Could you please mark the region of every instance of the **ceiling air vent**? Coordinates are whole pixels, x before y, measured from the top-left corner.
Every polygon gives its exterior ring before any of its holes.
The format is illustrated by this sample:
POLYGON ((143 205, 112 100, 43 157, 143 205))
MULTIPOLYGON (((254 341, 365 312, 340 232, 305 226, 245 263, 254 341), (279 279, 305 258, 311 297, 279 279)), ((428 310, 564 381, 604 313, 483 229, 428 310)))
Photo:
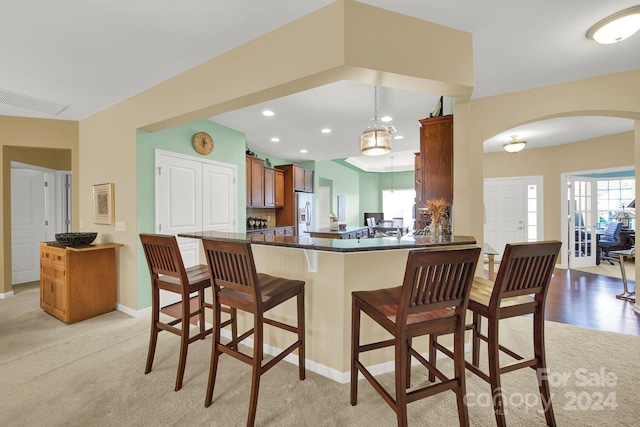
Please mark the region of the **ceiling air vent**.
POLYGON ((68 108, 67 106, 21 94, 0 88, 0 103, 6 104, 19 107, 55 115, 59 114, 68 108))
POLYGON ((396 128, 392 125, 384 125, 385 129, 391 133, 395 133, 397 132, 396 128))

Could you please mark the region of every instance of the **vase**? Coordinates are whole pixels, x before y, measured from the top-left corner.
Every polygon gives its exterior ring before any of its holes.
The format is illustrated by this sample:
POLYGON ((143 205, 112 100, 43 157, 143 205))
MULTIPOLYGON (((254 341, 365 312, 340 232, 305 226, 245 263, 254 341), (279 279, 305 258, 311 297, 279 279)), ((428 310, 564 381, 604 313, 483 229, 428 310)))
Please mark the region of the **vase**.
POLYGON ((435 239, 439 239, 442 234, 442 226, 439 222, 435 223, 432 222, 429 226, 431 236, 435 239))

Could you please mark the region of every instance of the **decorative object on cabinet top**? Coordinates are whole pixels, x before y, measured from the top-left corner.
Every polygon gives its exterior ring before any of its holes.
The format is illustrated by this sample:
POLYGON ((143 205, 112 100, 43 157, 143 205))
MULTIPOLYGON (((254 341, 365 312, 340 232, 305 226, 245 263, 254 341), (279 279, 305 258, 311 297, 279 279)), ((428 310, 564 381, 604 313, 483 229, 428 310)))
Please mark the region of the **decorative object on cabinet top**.
POLYGON ((83 246, 87 246, 91 244, 96 239, 98 232, 72 232, 70 233, 59 233, 55 234, 55 239, 63 246, 79 247, 83 246))

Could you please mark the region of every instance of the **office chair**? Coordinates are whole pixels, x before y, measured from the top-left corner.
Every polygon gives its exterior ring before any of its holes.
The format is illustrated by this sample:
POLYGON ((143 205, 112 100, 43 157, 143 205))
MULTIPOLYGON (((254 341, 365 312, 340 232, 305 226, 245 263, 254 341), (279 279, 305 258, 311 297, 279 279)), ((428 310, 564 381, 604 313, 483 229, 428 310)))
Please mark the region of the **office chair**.
POLYGON ((612 265, 616 259, 608 256, 608 249, 615 247, 620 245, 621 241, 620 235, 622 227, 622 223, 617 221, 611 221, 607 227, 604 234, 602 235, 597 243, 598 254, 596 262, 599 265, 601 259, 607 260, 612 265))

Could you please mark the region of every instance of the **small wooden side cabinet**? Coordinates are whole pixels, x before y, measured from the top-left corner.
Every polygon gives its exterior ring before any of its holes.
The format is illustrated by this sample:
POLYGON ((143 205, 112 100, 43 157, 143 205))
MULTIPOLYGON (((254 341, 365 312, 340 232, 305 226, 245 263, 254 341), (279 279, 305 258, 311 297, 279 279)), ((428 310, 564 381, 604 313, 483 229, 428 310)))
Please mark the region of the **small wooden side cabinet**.
POLYGON ((74 323, 112 311, 115 307, 116 299, 116 260, 115 249, 124 245, 117 243, 108 243, 76 248, 62 246, 55 242, 45 242, 40 244, 40 306, 46 312, 68 324, 74 323))

